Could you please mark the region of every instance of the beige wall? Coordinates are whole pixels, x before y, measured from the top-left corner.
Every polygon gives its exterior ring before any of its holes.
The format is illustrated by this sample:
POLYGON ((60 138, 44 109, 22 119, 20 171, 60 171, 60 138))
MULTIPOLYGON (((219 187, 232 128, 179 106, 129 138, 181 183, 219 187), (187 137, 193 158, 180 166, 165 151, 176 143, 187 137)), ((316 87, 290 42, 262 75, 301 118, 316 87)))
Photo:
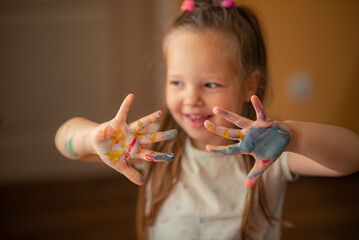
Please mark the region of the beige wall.
POLYGON ((349 0, 342 1, 338 0, 325 1, 321 0, 294 1, 280 0, 273 1, 261 0, 241 0, 239 3, 252 7, 259 17, 266 36, 270 70, 273 88, 273 97, 268 106, 270 115, 280 120, 292 119, 340 125, 351 129, 359 133, 359 113, 357 93, 359 89, 359 46, 358 42, 359 34, 359 1, 349 0), (313 94, 300 101, 295 101, 288 90, 292 76, 303 72, 308 73, 313 82, 313 94))
POLYGON ((154 79, 158 79, 158 63, 154 57, 160 49, 158 44, 173 3, 167 0, 154 0, 148 1, 138 0, 124 1, 102 0, 69 0, 65 1, 19 0, 8 0, 0 2, 0 183, 57 178, 82 177, 100 175, 117 174, 114 170, 104 165, 67 160, 55 150, 54 140, 55 132, 61 123, 74 116, 82 116, 97 122, 107 121, 116 113, 124 97, 131 92, 136 93, 136 98, 127 120, 132 121, 160 108, 162 104, 158 97, 159 91, 154 79))

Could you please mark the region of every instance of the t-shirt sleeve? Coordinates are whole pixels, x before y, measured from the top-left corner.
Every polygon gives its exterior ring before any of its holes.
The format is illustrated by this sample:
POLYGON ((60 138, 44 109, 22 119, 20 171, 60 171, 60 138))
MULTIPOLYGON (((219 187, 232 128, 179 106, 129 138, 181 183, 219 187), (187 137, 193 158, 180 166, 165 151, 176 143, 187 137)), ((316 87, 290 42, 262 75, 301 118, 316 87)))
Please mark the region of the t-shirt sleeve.
POLYGON ((276 162, 279 163, 282 174, 280 175, 284 178, 282 179, 291 182, 297 180, 299 177, 299 175, 295 174, 292 173, 289 168, 288 161, 288 152, 283 152, 281 156, 280 156, 276 162))

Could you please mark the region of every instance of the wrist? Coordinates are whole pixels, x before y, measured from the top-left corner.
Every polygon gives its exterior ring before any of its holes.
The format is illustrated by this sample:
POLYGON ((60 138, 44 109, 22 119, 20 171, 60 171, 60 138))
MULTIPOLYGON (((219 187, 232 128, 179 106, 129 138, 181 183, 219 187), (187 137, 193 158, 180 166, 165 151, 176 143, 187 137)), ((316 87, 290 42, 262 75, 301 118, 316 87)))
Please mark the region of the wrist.
POLYGON ((298 143, 298 134, 297 127, 295 121, 288 120, 283 122, 282 122, 281 126, 285 129, 284 130, 288 132, 289 135, 290 133, 291 139, 287 146, 286 147, 285 151, 296 152, 297 147, 298 143))
POLYGON ((86 147, 86 151, 88 154, 89 155, 98 154, 96 151, 94 143, 95 140, 94 139, 96 128, 99 124, 91 124, 86 131, 86 132, 84 135, 84 144, 86 147))

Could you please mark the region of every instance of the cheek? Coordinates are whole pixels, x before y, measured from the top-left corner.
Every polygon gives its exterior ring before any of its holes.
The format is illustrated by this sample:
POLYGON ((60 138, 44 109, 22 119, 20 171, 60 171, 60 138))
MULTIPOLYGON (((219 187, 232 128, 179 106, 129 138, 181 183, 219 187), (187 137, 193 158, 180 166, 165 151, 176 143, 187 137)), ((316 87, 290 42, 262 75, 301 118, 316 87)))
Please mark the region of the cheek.
POLYGON ((178 96, 172 91, 166 90, 166 104, 169 110, 172 112, 177 108, 178 108, 178 107, 180 100, 178 96))

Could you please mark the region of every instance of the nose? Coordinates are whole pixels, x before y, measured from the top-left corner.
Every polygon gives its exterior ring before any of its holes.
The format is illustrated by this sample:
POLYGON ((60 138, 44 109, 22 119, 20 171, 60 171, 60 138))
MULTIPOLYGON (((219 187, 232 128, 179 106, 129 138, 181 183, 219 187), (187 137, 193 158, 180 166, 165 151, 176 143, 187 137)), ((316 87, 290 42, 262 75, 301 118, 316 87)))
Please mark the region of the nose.
POLYGON ((200 93, 200 90, 194 87, 190 87, 186 89, 184 100, 184 104, 187 105, 195 106, 199 106, 203 105, 203 100, 200 93))

